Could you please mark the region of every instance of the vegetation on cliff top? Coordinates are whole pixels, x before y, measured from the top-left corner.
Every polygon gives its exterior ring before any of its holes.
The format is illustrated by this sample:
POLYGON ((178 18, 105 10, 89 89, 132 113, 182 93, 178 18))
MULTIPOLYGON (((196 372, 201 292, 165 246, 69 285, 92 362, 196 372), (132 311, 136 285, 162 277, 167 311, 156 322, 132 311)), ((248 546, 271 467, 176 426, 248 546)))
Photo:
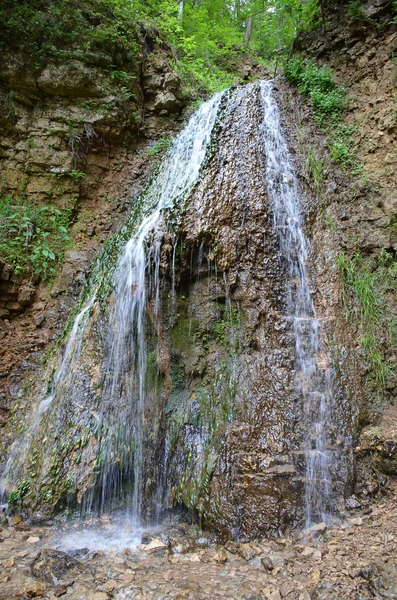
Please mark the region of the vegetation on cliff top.
POLYGON ((288 52, 298 31, 312 28, 317 22, 317 0, 231 0, 157 0, 152 2, 121 0, 55 0, 50 3, 45 0, 4 0, 0 7, 0 17, 2 24, 0 35, 0 48, 20 49, 34 60, 38 69, 46 57, 60 51, 76 52, 84 59, 84 53, 106 49, 116 59, 119 52, 132 61, 142 40, 150 30, 160 44, 165 42, 172 50, 176 67, 187 82, 198 84, 209 91, 230 85, 237 55, 250 53, 259 58, 273 60, 288 52))

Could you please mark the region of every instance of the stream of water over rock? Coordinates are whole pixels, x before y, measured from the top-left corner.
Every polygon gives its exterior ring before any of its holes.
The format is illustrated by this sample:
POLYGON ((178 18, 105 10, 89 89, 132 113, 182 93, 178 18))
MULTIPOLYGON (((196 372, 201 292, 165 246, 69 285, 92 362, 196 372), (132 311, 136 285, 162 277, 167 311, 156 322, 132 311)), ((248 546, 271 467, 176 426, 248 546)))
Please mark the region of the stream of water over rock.
POLYGON ((306 526, 310 526, 314 520, 325 520, 329 505, 331 490, 331 463, 333 456, 327 437, 333 406, 332 371, 326 368, 320 369, 318 363, 320 347, 320 325, 317 319, 312 297, 307 269, 308 252, 303 223, 298 182, 281 124, 279 111, 272 95, 272 83, 262 82, 261 87, 264 110, 264 132, 266 159, 266 178, 276 232, 280 241, 280 252, 283 260, 287 261, 287 268, 291 283, 289 287, 288 302, 288 314, 292 320, 296 347, 296 385, 303 402, 303 412, 302 416, 305 433, 303 456, 305 464, 305 492, 306 526))
MULTIPOLYGON (((150 501, 156 508, 149 513, 153 521, 172 500, 204 514, 211 501, 211 489, 223 476, 240 495, 244 485, 234 482, 234 471, 242 470, 242 478, 250 477, 265 495, 274 496, 271 516, 260 515, 262 498, 253 490, 258 513, 252 533, 277 532, 288 523, 288 512, 292 506, 291 521, 309 526, 335 510, 334 479, 342 464, 330 433, 335 411, 333 373, 321 342, 320 324, 316 316, 307 264, 309 255, 297 176, 284 133, 272 82, 261 82, 219 94, 201 106, 172 145, 156 176, 144 194, 141 214, 129 237, 117 246, 118 257, 111 269, 106 254, 100 263, 101 278, 91 288, 74 322, 63 357, 51 378, 51 389, 38 400, 24 437, 12 447, 2 486, 28 492, 39 472, 38 503, 63 506, 63 496, 72 498, 87 512, 122 512, 135 527, 147 518, 143 513, 150 501), (241 204, 239 163, 249 151, 259 162, 252 180, 264 200, 255 198, 254 188, 245 204, 259 207, 263 221, 256 224, 262 250, 268 244, 276 252, 255 266, 264 273, 260 280, 283 277, 269 292, 277 321, 273 332, 286 328, 288 335, 268 336, 250 361, 248 336, 241 335, 245 304, 240 305, 236 281, 221 254, 228 244, 215 240, 217 195, 226 194, 225 212, 234 195, 241 204), (250 362, 262 367, 268 344, 273 344, 274 364, 265 365, 270 389, 259 390, 262 383, 244 376, 250 362), (221 466, 219 447, 228 448, 224 436, 237 434, 244 440, 233 456, 237 466, 221 466), (190 245, 183 227, 185 204, 188 218, 206 222, 190 245), (261 406, 262 429, 260 420, 244 414, 244 405, 261 406), (291 488, 295 499, 280 511, 280 497, 291 488), (210 210, 203 203, 187 205, 191 196, 212 203, 210 210), (239 129, 231 148, 226 141, 233 127, 239 129), (199 475, 191 482, 186 474, 195 467, 199 475), (177 419, 178 403, 190 405, 177 419), (289 377, 294 389, 278 384, 289 377), (210 244, 218 245, 219 265, 210 244), (195 190, 207 178, 207 191, 195 190), (293 397, 297 399, 293 409, 284 409, 293 397), (242 350, 235 351, 237 337, 242 350), (290 423, 298 423, 299 435, 290 423), (270 219, 263 210, 266 201, 270 219), (201 366, 207 352, 207 367, 201 366), (306 517, 299 518, 300 505, 306 517), (261 230, 268 227, 268 239, 261 230), (104 281, 110 282, 104 295, 104 281), (167 429, 165 421, 175 419, 167 429), (182 330, 182 340, 175 335, 182 330)), ((245 528, 228 520, 227 528, 237 538, 245 528)), ((217 501, 211 509, 222 517, 217 501)), ((252 315, 259 300, 248 307, 252 315)), ((245 215, 239 227, 247 227, 245 215)))

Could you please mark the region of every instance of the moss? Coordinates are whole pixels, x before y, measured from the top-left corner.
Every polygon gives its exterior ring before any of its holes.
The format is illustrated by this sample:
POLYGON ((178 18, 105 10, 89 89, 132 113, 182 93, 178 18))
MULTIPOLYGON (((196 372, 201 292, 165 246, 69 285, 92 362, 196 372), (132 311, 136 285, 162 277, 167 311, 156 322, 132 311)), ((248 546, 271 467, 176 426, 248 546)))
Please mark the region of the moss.
POLYGON ((172 348, 181 352, 187 352, 195 342, 196 338, 200 331, 200 321, 196 318, 182 315, 178 320, 175 326, 170 333, 170 343, 172 348))

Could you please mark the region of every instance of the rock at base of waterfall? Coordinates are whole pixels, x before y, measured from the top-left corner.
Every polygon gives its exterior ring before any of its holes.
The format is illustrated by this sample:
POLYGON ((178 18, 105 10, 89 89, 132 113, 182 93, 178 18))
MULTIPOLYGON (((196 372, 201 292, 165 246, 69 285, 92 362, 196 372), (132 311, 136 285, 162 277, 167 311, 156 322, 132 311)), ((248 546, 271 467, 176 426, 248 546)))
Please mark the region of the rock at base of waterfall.
POLYGON ((153 555, 161 556, 165 554, 167 550, 167 545, 158 538, 153 538, 149 544, 140 545, 138 548, 143 551, 153 555))
POLYGON ((60 581, 69 570, 80 567, 79 561, 64 552, 51 549, 43 549, 38 553, 31 566, 32 575, 38 579, 49 583, 56 584, 60 581))
POLYGON ((264 557, 261 559, 261 563, 263 567, 266 571, 271 571, 274 569, 274 565, 273 562, 270 557, 264 557))
POLYGON ((312 538, 316 538, 321 536, 324 535, 327 530, 327 527, 326 523, 322 522, 312 526, 309 530, 309 533, 312 538))
POLYGON ((45 584, 38 582, 32 582, 24 585, 20 593, 21 596, 31 598, 38 598, 43 596, 46 590, 45 584))

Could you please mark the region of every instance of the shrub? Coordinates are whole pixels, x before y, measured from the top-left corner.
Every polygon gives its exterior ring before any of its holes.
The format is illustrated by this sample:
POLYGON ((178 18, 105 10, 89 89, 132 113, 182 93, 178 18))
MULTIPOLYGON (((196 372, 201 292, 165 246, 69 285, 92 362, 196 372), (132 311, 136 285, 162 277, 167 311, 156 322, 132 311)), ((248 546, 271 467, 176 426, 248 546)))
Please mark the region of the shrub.
POLYGON ((55 265, 63 256, 63 252, 69 240, 68 231, 71 210, 67 209, 62 211, 51 205, 38 207, 33 206, 23 199, 13 197, 10 195, 0 200, 0 258, 12 267, 16 273, 26 270, 32 271, 43 279, 47 279, 55 273, 55 265))
POLYGON ((337 88, 333 78, 332 70, 325 66, 318 68, 316 64, 310 61, 299 58, 294 58, 286 63, 284 70, 284 74, 287 80, 297 85, 302 93, 310 97, 315 113, 321 122, 325 116, 330 116, 337 117, 347 107, 346 96, 346 91, 342 88, 337 88))

